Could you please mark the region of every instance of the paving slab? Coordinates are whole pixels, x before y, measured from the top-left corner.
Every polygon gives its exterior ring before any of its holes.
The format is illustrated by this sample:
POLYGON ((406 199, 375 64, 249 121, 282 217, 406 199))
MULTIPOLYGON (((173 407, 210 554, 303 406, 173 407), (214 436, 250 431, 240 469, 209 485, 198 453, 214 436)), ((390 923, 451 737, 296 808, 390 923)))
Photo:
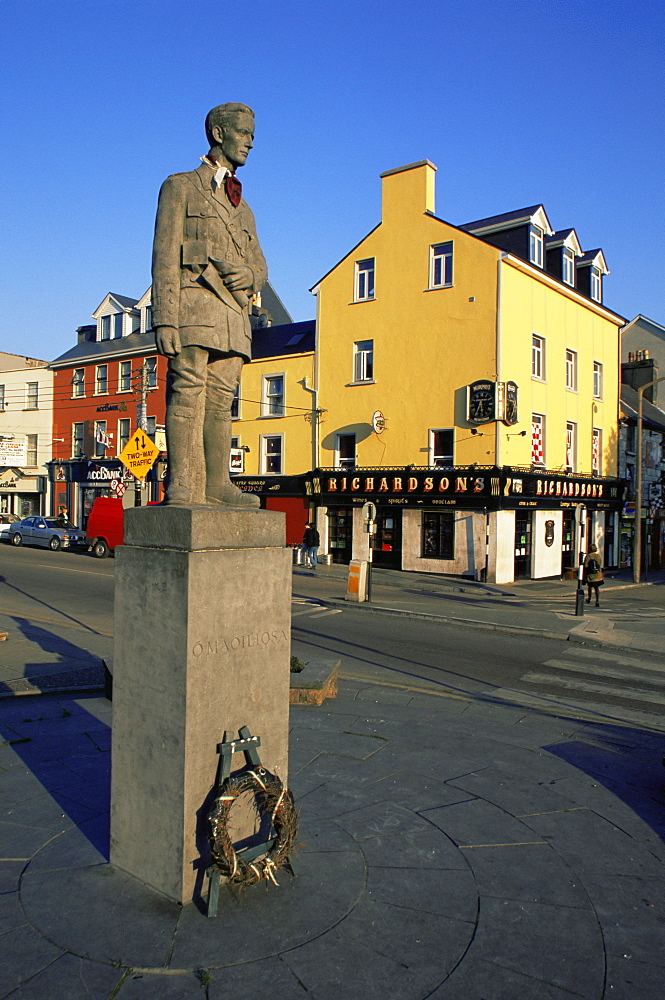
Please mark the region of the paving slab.
POLYGON ((604 981, 604 956, 602 932, 593 910, 576 907, 565 907, 533 902, 507 900, 481 896, 478 930, 469 953, 469 961, 485 960, 585 997, 602 997, 604 981))
POLYGON ((60 998, 65 1000, 108 1000, 127 974, 124 970, 90 961, 71 954, 62 954, 17 989, 10 994, 12 1000, 40 1000, 60 998))

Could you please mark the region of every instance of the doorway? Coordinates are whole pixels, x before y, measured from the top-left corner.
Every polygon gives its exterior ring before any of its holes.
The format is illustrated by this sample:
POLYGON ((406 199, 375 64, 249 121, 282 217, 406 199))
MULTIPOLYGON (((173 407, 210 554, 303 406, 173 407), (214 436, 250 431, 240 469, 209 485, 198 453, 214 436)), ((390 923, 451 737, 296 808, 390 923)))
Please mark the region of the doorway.
POLYGON ((377 509, 376 528, 376 533, 373 540, 373 563, 380 568, 401 569, 401 527, 402 521, 401 510, 393 508, 382 508, 377 509))
POLYGON ((516 511, 515 520, 515 546, 514 569, 514 579, 530 578, 531 574, 532 530, 532 512, 516 511))

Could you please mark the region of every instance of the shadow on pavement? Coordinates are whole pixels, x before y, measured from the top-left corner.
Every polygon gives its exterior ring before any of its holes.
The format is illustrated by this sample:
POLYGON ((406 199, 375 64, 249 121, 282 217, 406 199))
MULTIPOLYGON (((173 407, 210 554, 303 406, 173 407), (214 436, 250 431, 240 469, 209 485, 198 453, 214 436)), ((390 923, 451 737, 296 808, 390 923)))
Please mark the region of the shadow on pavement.
MULTIPOLYGON (((110 792, 111 750, 111 728, 83 707, 76 695, 45 695, 36 702, 31 698, 16 697, 0 702, 0 730, 2 736, 62 810, 104 856, 108 858, 109 844, 108 817, 110 792)), ((14 618, 23 635, 47 652, 56 653, 66 667, 85 666, 92 658, 88 652, 49 631, 22 618, 14 618)), ((45 673, 45 663, 34 663, 25 665, 24 676, 28 679, 45 673)), ((0 691, 9 687, 0 683, 0 691)))
POLYGON ((618 797, 649 825, 665 843, 665 769, 662 764, 665 751, 665 738, 656 734, 623 727, 603 724, 596 727, 587 735, 587 740, 572 740, 542 748, 589 775, 618 797))

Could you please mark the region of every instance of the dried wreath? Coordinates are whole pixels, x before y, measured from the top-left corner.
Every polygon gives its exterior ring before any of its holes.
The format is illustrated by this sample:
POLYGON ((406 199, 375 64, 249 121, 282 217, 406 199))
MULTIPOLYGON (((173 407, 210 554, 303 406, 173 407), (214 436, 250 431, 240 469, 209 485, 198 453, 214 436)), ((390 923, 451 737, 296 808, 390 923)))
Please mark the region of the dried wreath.
POLYGON ((265 879, 278 885, 274 873, 287 863, 297 834, 298 820, 292 793, 284 786, 279 778, 262 767, 257 767, 253 770, 245 770, 226 779, 208 814, 210 847, 213 860, 213 868, 235 885, 248 886, 265 879), (233 801, 244 792, 254 792, 261 813, 269 815, 276 834, 273 845, 265 856, 250 862, 237 855, 228 832, 228 821, 233 801))

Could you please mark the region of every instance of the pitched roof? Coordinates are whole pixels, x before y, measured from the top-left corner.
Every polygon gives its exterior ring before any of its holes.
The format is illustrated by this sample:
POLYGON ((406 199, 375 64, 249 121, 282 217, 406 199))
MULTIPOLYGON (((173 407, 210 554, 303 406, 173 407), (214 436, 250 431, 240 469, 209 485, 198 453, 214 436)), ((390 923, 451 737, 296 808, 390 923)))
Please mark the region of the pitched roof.
POLYGON ((154 331, 149 331, 145 333, 135 333, 116 339, 101 341, 83 341, 49 363, 50 368, 66 367, 75 363, 92 362, 104 362, 106 358, 121 356, 131 353, 143 353, 156 349, 154 331))
POLYGON ((254 329, 252 337, 252 355, 254 360, 270 357, 297 354, 313 351, 315 344, 315 319, 307 321, 254 329))
POLYGON ((483 229, 496 226, 502 227, 510 223, 518 224, 521 222, 526 222, 540 211, 545 212, 543 204, 539 204, 528 207, 459 225, 458 228, 467 231, 473 231, 477 229, 483 229))
MULTIPOLYGON (((633 387, 624 383, 621 387, 620 407, 623 415, 632 420, 637 420, 638 400, 638 393, 633 387)), ((644 397, 643 404, 643 423, 653 429, 665 431, 665 412, 644 397)))

